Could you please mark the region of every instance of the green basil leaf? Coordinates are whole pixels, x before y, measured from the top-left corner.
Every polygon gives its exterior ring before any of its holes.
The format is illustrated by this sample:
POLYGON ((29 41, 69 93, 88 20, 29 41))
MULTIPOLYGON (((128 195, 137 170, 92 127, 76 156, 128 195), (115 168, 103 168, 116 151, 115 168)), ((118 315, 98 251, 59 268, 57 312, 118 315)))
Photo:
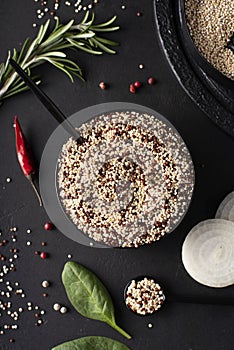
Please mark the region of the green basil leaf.
POLYGON ((62 280, 68 297, 71 303, 78 312, 85 317, 101 321, 106 323, 119 332, 124 336, 129 339, 132 337, 129 335, 116 324, 115 320, 114 311, 114 307, 110 296, 107 290, 100 280, 96 276, 96 275, 89 270, 83 266, 74 262, 70 261, 65 264, 64 269, 62 273, 62 280))
POLYGON ((113 340, 109 338, 97 336, 88 336, 90 337, 85 337, 81 338, 61 344, 53 348, 52 350, 130 350, 127 346, 117 341, 113 340))

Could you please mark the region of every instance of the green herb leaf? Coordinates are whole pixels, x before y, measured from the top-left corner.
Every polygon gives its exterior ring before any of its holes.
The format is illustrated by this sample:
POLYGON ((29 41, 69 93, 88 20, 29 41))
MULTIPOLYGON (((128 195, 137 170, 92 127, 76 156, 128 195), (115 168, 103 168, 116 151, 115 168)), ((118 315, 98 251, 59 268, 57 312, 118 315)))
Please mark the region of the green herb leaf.
POLYGON ((83 80, 81 69, 73 60, 66 59, 67 55, 64 51, 66 49, 81 50, 91 54, 100 55, 106 52, 112 54, 116 52, 109 47, 115 46, 116 42, 97 36, 97 31, 111 31, 116 30, 120 27, 109 27, 115 21, 116 17, 114 17, 108 21, 102 24, 94 25, 95 16, 87 11, 82 21, 78 24, 74 25, 72 20, 65 25, 60 23, 57 18, 53 30, 49 33, 51 21, 47 20, 40 28, 36 37, 31 41, 28 37, 25 41, 20 51, 14 50, 8 51, 8 55, 5 63, 0 63, 0 102, 4 99, 27 89, 24 82, 20 83, 20 79, 18 75, 9 64, 9 58, 13 58, 27 73, 30 77, 32 67, 33 68, 47 62, 54 66, 66 74, 73 83, 73 77, 76 76, 83 80))
POLYGON ((79 43, 74 41, 75 40, 69 39, 67 40, 71 43, 72 43, 73 46, 78 48, 78 49, 82 50, 91 54, 100 55, 102 55, 102 52, 100 51, 94 50, 84 45, 84 43, 80 42, 79 43))
POLYGON ((96 31, 99 32, 115 31, 119 29, 121 27, 115 26, 117 27, 102 28, 101 28, 98 26, 93 26, 93 29, 96 33, 96 31))
POLYGON ((30 38, 27 38, 24 43, 22 47, 18 58, 18 62, 20 63, 22 58, 24 58, 24 56, 27 50, 28 45, 30 41, 30 38))
POLYGON ((117 53, 113 50, 107 47, 107 46, 103 44, 99 41, 98 40, 93 38, 93 42, 96 46, 100 48, 104 51, 111 54, 114 54, 117 53))
POLYGON ((112 41, 110 40, 105 38, 99 37, 96 36, 96 38, 98 41, 111 46, 117 46, 120 44, 114 41, 112 41))
POLYGON ((107 290, 100 280, 96 276, 96 275, 83 266, 74 262, 67 262, 64 267, 62 274, 62 280, 68 297, 71 303, 78 312, 85 317, 92 319, 101 321, 106 323, 119 332, 124 336, 129 339, 132 337, 129 335, 116 324, 115 320, 114 311, 114 307, 110 296, 107 290))
POLYGON ((117 341, 113 340, 109 338, 97 336, 88 336, 90 337, 85 337, 81 338, 61 344, 53 348, 52 350, 130 350, 127 346, 117 341))
POLYGON ((71 21, 67 23, 67 24, 63 26, 58 28, 55 32, 52 32, 52 33, 42 45, 43 46, 45 46, 53 42, 54 42, 64 34, 70 29, 74 21, 75 20, 71 20, 71 21))
POLYGON ((108 26, 114 22, 116 20, 117 16, 115 16, 108 21, 104 23, 97 25, 95 26, 98 27, 101 28, 99 27, 104 27, 108 26))
POLYGON ((44 38, 47 32, 50 22, 50 20, 47 20, 45 24, 41 26, 37 37, 38 37, 38 44, 40 44, 44 38))
POLYGON ((48 57, 52 56, 57 57, 66 57, 66 54, 62 52, 56 51, 51 51, 53 52, 44 53, 42 57, 48 57))

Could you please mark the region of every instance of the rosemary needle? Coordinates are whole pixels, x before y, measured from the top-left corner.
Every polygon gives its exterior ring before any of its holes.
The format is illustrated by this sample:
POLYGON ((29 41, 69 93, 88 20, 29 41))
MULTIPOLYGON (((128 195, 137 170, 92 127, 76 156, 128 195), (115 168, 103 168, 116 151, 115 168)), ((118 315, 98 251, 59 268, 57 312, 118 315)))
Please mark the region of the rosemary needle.
MULTIPOLYGON (((100 55, 106 52, 113 55, 116 52, 111 48, 119 44, 98 35, 104 32, 110 32, 118 30, 119 26, 111 26, 116 19, 116 16, 104 23, 98 24, 94 23, 95 18, 94 14, 90 15, 88 11, 82 21, 78 24, 74 24, 74 19, 65 24, 61 24, 57 18, 53 30, 49 32, 51 21, 49 20, 39 28, 38 34, 34 40, 27 38, 19 52, 15 49, 8 52, 8 56, 5 63, 0 63, 0 103, 5 99, 27 89, 28 88, 11 66, 9 63, 11 57, 31 77, 31 69, 46 62, 54 66, 65 73, 73 83, 74 75, 83 80, 82 71, 78 64, 71 59, 67 58, 66 49, 82 50, 90 54, 100 55)), ((40 83, 39 77, 33 76, 32 77, 36 84, 40 83)))

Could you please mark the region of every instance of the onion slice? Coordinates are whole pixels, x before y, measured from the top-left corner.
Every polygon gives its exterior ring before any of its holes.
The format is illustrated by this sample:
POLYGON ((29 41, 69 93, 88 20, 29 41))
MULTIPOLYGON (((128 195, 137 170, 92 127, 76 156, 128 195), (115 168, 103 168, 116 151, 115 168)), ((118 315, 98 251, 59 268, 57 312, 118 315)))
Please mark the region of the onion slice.
POLYGON ((183 244, 182 251, 182 260, 185 268, 189 275, 198 282, 206 286, 220 288, 225 287, 234 283, 234 223, 223 219, 209 219, 197 224, 188 234, 183 244))
POLYGON ((219 206, 217 210, 216 215, 215 217, 218 218, 227 220, 232 221, 234 222, 234 191, 233 191, 226 196, 219 206))

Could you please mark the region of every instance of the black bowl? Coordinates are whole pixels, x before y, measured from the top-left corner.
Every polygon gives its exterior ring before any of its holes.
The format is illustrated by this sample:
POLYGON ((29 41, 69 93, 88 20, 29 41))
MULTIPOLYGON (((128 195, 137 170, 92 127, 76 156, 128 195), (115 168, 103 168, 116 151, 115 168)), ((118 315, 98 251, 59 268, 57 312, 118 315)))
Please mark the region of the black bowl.
POLYGON ((176 0, 176 8, 177 6, 176 12, 178 16, 177 20, 179 28, 179 33, 181 44, 186 53, 189 58, 194 64, 199 66, 204 72, 206 74, 212 79, 224 87, 234 91, 234 81, 223 74, 219 71, 205 59, 196 46, 190 34, 186 19, 185 8, 185 0, 176 0))
MULTIPOLYGON (((126 303, 127 293, 128 288, 132 282, 133 280, 137 282, 138 282, 146 278, 154 280, 155 283, 158 283, 155 279, 154 277, 146 275, 144 277, 143 275, 132 279, 128 282, 124 289, 124 302, 127 308, 128 309, 136 315, 138 316, 145 317, 154 315, 156 312, 160 311, 161 308, 151 313, 147 313, 146 315, 137 314, 139 313, 133 311, 126 303)), ((160 286, 164 296, 164 303, 166 299, 164 292, 164 290, 161 286, 161 283, 160 286)), ((164 304, 163 302, 162 306, 164 304)))

